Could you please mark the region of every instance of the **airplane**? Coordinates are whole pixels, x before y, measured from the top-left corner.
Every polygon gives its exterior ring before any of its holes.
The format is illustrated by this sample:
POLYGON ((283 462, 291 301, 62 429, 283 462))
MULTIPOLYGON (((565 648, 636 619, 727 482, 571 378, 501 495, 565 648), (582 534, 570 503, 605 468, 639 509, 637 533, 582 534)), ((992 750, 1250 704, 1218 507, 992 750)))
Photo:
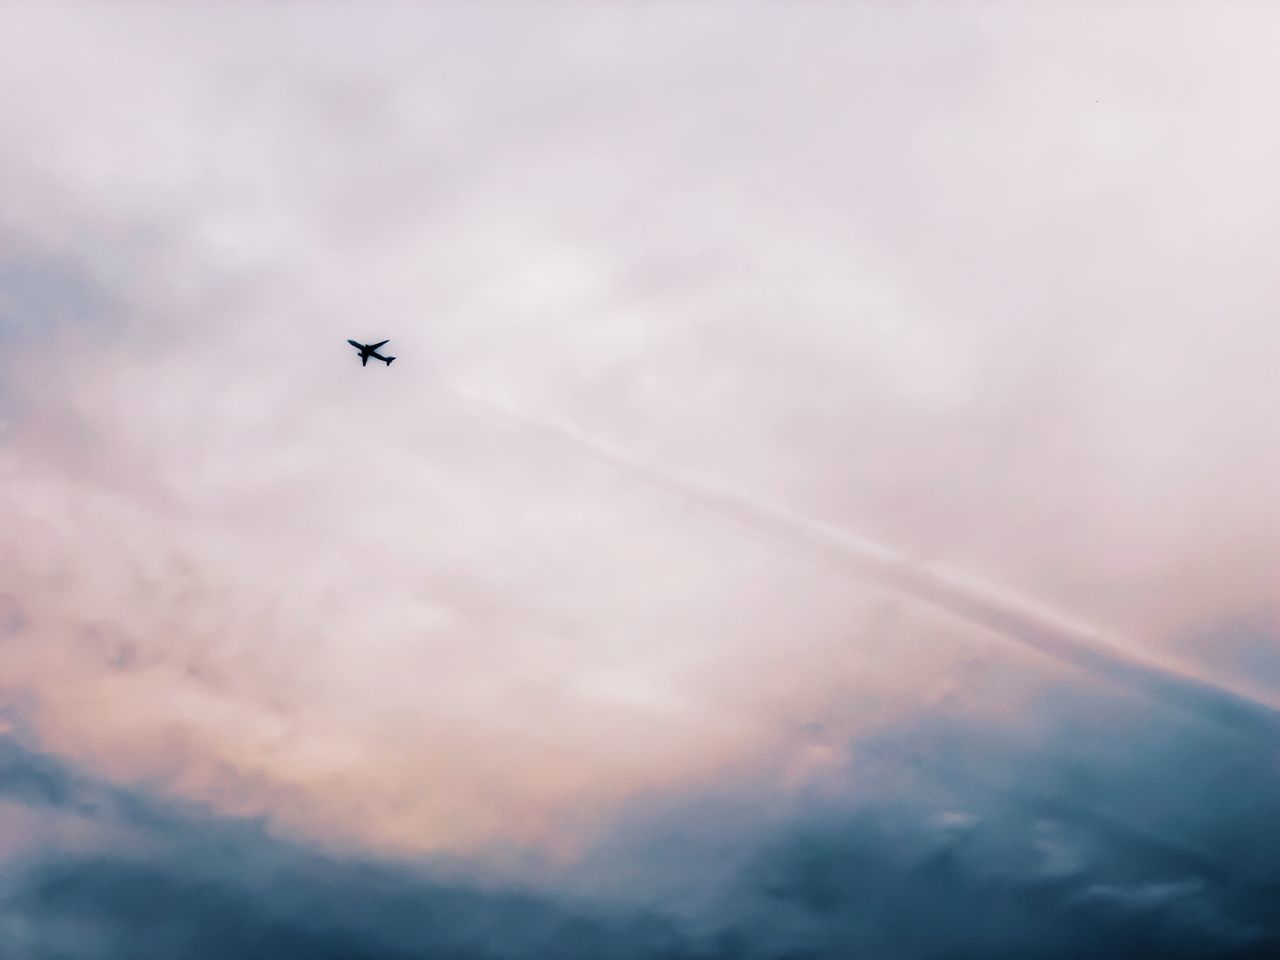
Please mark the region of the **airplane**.
POLYGON ((360 358, 363 366, 367 365, 367 361, 371 356, 375 359, 384 361, 389 367, 395 356, 385 357, 376 352, 378 348, 390 341, 386 340, 370 345, 366 345, 350 339, 347 342, 360 351, 360 358))

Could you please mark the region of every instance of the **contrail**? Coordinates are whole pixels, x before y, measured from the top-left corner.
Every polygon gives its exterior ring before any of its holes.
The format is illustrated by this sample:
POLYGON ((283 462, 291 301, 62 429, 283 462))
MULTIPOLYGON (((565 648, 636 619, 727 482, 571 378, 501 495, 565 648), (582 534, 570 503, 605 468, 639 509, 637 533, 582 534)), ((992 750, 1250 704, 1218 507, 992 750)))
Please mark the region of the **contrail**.
POLYGON ((583 434, 570 425, 542 419, 535 420, 472 397, 473 407, 513 426, 535 431, 679 498, 825 568, 877 584, 933 606, 1043 654, 1207 720, 1276 742, 1280 734, 1280 708, 1217 682, 1203 679, 1182 668, 1163 665, 1107 642, 1098 633, 994 587, 914 562, 880 545, 743 494, 643 462, 583 434))

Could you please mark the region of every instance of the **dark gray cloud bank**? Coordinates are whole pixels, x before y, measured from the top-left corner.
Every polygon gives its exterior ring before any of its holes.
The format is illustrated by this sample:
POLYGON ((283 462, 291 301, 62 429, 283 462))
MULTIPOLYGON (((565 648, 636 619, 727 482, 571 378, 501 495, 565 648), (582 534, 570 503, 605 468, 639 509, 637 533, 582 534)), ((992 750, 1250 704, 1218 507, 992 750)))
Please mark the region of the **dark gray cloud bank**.
MULTIPOLYGON (((11 735, 0 744, 0 805, 10 842, 20 830, 26 840, 0 867, 0 956, 100 960, 144 956, 186 958, 562 958, 1127 957, 1271 957, 1280 952, 1280 900, 1277 747, 1127 693, 1063 683, 1042 697, 1024 729, 983 727, 941 706, 927 717, 857 744, 826 788, 793 795, 781 813, 764 786, 720 781, 700 791, 633 801, 582 861, 516 882, 454 865, 389 863, 347 857, 275 838, 256 821, 214 816, 96 781, 11 735)), ((972 681, 966 697, 997 696, 1008 666, 972 681)))

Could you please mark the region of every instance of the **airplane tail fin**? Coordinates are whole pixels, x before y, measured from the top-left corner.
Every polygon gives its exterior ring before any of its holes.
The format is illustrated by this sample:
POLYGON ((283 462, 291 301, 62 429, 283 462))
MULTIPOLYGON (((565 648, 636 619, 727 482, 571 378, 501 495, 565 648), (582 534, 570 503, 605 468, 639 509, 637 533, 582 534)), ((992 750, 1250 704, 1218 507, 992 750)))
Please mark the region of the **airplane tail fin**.
POLYGON ((390 366, 392 361, 397 358, 394 356, 384 358, 385 362, 388 367, 390 366))

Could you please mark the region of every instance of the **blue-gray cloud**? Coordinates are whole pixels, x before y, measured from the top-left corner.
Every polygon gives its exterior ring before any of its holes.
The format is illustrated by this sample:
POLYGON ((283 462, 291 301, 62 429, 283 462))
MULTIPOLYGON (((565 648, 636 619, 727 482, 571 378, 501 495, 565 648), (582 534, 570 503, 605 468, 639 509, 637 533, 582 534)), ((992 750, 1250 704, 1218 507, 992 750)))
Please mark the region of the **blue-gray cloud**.
POLYGON ((69 327, 91 330, 119 324, 124 315, 123 305, 95 273, 91 264, 83 257, 73 252, 51 250, 27 239, 17 240, 0 232, 0 338, 7 350, 48 340, 69 327))
POLYGON ((179 958, 248 957, 666 958, 1017 957, 1265 957, 1280 949, 1280 929, 1271 910, 1280 892, 1273 868, 1280 844, 1271 826, 1280 796, 1272 751, 1251 737, 1107 689, 1088 693, 1064 686, 1048 694, 1023 730, 990 729, 941 711, 849 749, 848 790, 797 804, 780 818, 753 807, 750 791, 724 784, 631 807, 595 854, 564 874, 517 884, 483 879, 462 869, 353 860, 274 838, 256 821, 218 817, 109 786, 10 739, 0 749, 0 802, 130 830, 139 842, 85 852, 50 846, 6 865, 0 946, 34 956, 108 960, 132 956, 143 941, 179 958), (649 870, 667 889, 627 889, 628 879, 649 870))
MULTIPOLYGON (((6 230, 0 223, 0 438, 2 442, 8 421, 21 419, 49 400, 17 386, 21 366, 43 365, 63 344, 62 338, 71 332, 83 342, 99 343, 119 330, 128 313, 121 298, 100 275, 88 258, 70 249, 55 250, 36 240, 6 230)), ((0 618, 0 632, 5 622, 0 618)))
POLYGON ((81 776, 60 762, 8 740, 0 741, 0 802, 22 805, 50 816, 88 815, 103 830, 124 829, 137 839, 136 846, 86 853, 50 846, 12 861, 0 873, 0 946, 5 954, 104 960, 135 956, 139 944, 173 957, 394 958, 420 956, 487 957, 626 957, 638 955, 625 945, 629 936, 649 945, 674 941, 674 930, 660 919, 640 916, 608 917, 519 890, 488 890, 482 886, 429 878, 409 868, 336 858, 271 838, 257 822, 204 816, 194 808, 182 809, 81 776))

